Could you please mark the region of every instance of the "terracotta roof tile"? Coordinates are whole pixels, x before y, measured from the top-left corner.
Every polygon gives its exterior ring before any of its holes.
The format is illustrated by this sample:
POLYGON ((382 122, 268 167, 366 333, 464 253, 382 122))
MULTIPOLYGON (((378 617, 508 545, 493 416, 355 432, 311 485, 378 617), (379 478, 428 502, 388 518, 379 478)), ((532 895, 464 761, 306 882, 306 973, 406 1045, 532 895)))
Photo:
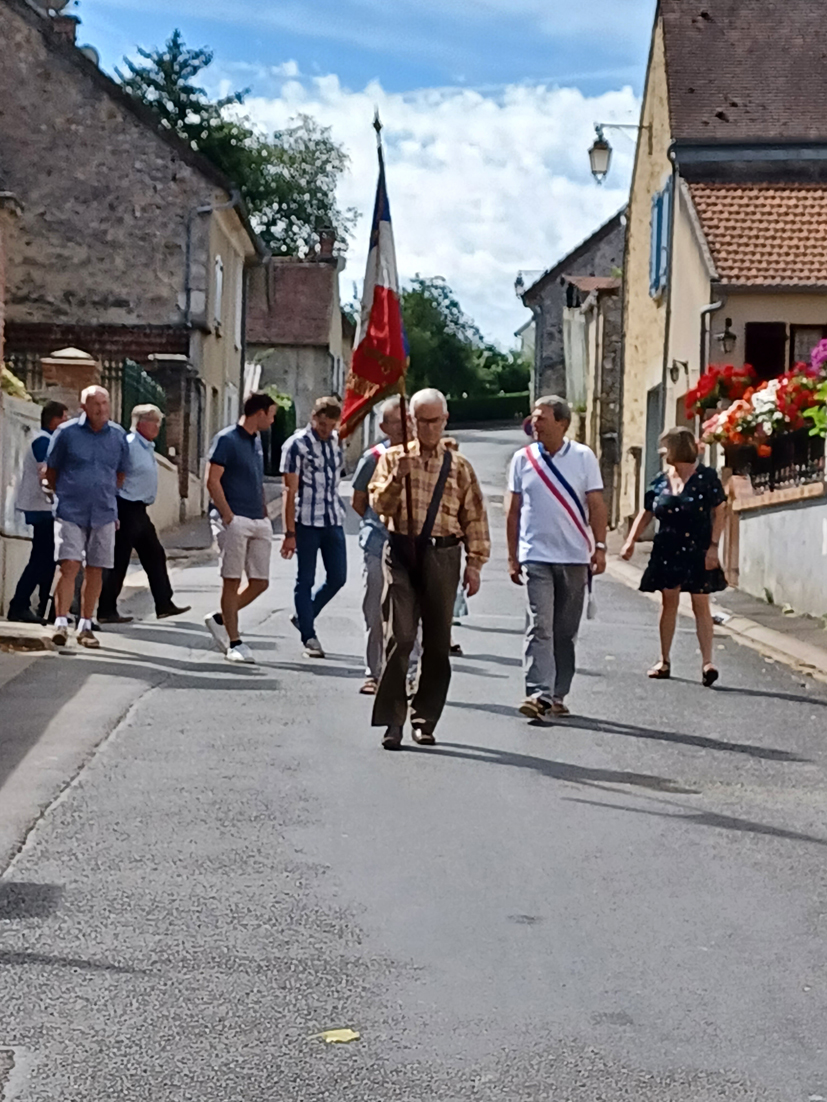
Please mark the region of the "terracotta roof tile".
POLYGON ((273 258, 264 267, 255 269, 251 273, 247 320, 247 341, 252 344, 278 345, 327 346, 329 342, 334 302, 335 281, 339 278, 336 265, 322 261, 273 258))
POLYGON ((692 183, 689 188, 721 282, 727 284, 750 286, 805 287, 827 286, 827 185, 765 184, 748 185, 692 183))
POLYGON ((741 142, 803 139, 813 141, 827 139, 827 23, 823 0, 660 0, 664 29, 667 72, 673 139, 692 142, 741 142))
POLYGON ((622 282, 620 278, 613 277, 593 276, 577 276, 565 275, 563 278, 569 283, 575 286, 582 292, 586 294, 590 294, 594 291, 602 291, 615 290, 620 288, 622 282))

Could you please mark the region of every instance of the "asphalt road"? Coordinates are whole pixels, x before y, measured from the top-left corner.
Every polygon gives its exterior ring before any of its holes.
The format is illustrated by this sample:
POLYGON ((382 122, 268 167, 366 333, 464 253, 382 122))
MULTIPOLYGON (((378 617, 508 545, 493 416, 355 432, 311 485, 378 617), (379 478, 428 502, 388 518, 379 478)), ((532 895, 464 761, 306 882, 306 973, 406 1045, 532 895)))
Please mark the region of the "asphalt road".
MULTIPOLYGON (((653 603, 609 579, 598 584, 599 618, 582 626, 572 720, 531 726, 513 710, 521 695, 522 596, 505 575, 501 508, 492 505, 496 553, 458 637, 463 645, 436 748, 384 754, 369 723, 370 701, 357 695, 362 673, 358 550, 351 539, 351 581, 318 625, 328 661, 305 661, 288 618, 293 567, 275 560, 271 589, 243 621, 261 666, 237 671, 211 649, 200 619, 216 602, 215 568, 206 564, 177 574, 176 593, 196 608, 183 622, 145 622, 108 633, 101 653, 39 658, 0 689, 0 840, 8 857, 40 809, 42 814, 0 881, 0 1046, 16 1059, 6 1096, 30 1102, 365 1102, 534 1102, 711 1102, 806 1102, 827 1096, 827 933, 825 744, 827 693, 726 639, 718 639, 721 688, 702 690, 694 637, 681 621, 672 682, 650 683, 644 671, 657 652, 653 603), (351 1045, 328 1045, 313 1035, 331 1027, 353 1027, 362 1037, 351 1045)), ((493 497, 501 491, 503 467, 520 434, 458 433, 493 497)))

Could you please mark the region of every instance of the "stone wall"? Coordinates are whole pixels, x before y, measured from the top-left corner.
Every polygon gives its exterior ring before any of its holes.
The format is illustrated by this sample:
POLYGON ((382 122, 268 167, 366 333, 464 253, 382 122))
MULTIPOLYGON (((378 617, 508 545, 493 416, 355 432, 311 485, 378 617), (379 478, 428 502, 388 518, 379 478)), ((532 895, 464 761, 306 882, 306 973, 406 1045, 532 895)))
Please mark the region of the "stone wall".
POLYGON ((249 350, 251 357, 255 357, 261 364, 260 390, 274 385, 280 391, 293 397, 296 409, 296 423, 299 428, 304 427, 309 420, 315 398, 331 393, 333 382, 332 378, 333 362, 330 354, 325 347, 307 347, 285 346, 258 350, 252 345, 249 350))
MULTIPOLYGON (((3 151, 4 186, 15 192, 24 208, 12 229, 7 270, 7 319, 9 323, 179 326, 185 323, 187 214, 196 206, 228 199, 216 176, 195 166, 185 147, 170 142, 154 129, 151 115, 136 113, 121 90, 21 0, 0 2, 0 145, 3 151)), ((206 276, 206 228, 198 224, 197 265, 206 276)))
MULTIPOLYGON (((563 312, 566 306, 566 290, 559 278, 550 278, 535 294, 527 293, 525 302, 539 309, 539 317, 536 312, 534 397, 554 393, 564 397, 566 389, 563 338, 563 312)), ((569 267, 565 261, 558 265, 560 275, 593 276, 610 276, 623 267, 625 227, 622 220, 604 236, 598 237, 588 248, 575 250, 569 267)))
POLYGON ((789 605, 796 613, 827 617, 827 498, 822 497, 793 504, 747 511, 739 513, 739 587, 754 596, 771 600, 779 606, 789 605))

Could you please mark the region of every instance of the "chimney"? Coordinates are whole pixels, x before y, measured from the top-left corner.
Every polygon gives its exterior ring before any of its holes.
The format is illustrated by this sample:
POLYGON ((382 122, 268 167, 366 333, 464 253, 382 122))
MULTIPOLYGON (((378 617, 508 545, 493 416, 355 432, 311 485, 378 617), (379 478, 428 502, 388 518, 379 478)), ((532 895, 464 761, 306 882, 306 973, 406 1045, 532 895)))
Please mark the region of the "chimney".
POLYGON ((331 228, 323 228, 318 231, 319 235, 319 258, 323 260, 328 260, 333 259, 333 252, 337 237, 335 229, 331 228))
POLYGON ((51 17, 53 31, 60 39, 73 46, 76 44, 76 39, 77 27, 80 22, 79 18, 75 16, 58 14, 51 17))

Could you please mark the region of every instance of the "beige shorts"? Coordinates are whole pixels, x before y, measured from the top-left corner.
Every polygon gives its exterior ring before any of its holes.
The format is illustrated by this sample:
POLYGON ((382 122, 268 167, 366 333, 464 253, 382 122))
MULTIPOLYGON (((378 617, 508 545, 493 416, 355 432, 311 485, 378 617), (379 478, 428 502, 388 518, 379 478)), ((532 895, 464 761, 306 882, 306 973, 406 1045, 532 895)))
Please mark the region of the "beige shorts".
POLYGON ((219 570, 221 578, 240 579, 244 573, 248 579, 269 580, 270 559, 273 536, 270 519, 256 519, 235 515, 229 526, 225 526, 221 518, 213 514, 210 518, 213 535, 218 545, 220 555, 219 570))

